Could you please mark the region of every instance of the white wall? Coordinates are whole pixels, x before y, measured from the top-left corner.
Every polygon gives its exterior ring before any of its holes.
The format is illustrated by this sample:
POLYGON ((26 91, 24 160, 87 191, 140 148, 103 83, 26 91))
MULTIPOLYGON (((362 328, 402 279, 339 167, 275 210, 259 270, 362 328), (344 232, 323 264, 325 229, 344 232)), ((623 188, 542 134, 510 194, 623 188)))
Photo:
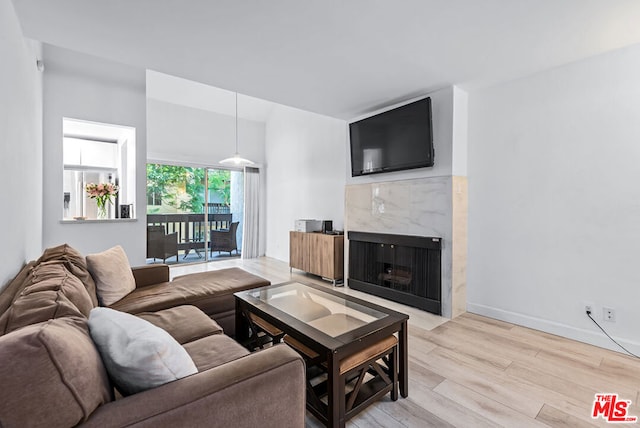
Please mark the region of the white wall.
MULTIPOLYGON (((149 159, 191 163, 203 166, 215 166, 221 160, 231 156, 235 153, 235 117, 149 98, 147 102, 147 116, 148 132, 147 153, 149 159)), ((260 164, 264 163, 265 157, 265 123, 256 121, 239 119, 238 123, 239 151, 242 156, 260 164)))
POLYGON ((468 152, 468 93, 454 86, 453 91, 452 148, 452 176, 467 176, 468 152))
POLYGON ((42 248, 42 76, 35 66, 40 47, 24 39, 11 0, 0 0, 0 56, 3 64, 0 68, 0 180, 2 184, 1 197, 0 222, 3 226, 2 241, 2 263, 0 263, 0 288, 4 287, 7 283, 20 269, 25 262, 38 257, 42 248))
POLYGON ((309 219, 332 220, 334 229, 344 229, 344 199, 345 171, 347 167, 347 125, 344 121, 288 107, 277 105, 272 112, 266 125, 267 199, 267 238, 266 255, 284 261, 289 261, 289 231, 293 229, 295 219, 309 219))
POLYGON ((143 213, 146 202, 146 115, 145 70, 131 67, 45 44, 44 49, 45 70, 44 77, 44 157, 43 238, 45 248, 67 242, 84 254, 98 252, 118 244, 124 248, 132 265, 144 264, 146 253, 146 224, 143 213), (138 221, 129 221, 62 223, 62 142, 62 117, 134 127, 136 131, 136 161, 137 171, 135 211, 138 221))
POLYGON ((602 323, 609 333, 640 353, 640 271, 638 267, 640 254, 640 46, 635 46, 473 93, 469 97, 469 235, 468 310, 606 347, 613 347, 584 314, 584 302, 595 303, 595 318, 602 322, 602 306, 616 309, 618 321, 602 323))

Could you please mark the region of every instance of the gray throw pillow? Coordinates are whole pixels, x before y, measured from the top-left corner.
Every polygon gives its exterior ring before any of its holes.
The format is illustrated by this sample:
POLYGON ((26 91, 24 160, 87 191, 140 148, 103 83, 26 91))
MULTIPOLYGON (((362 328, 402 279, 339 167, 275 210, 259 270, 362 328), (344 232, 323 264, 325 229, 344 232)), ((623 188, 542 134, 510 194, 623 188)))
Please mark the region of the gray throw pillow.
POLYGON ((197 369, 193 361, 185 349, 165 331, 136 316, 111 309, 98 307, 91 310, 88 323, 91 336, 100 353, 108 373, 119 391, 124 395, 130 395, 197 373, 197 369))

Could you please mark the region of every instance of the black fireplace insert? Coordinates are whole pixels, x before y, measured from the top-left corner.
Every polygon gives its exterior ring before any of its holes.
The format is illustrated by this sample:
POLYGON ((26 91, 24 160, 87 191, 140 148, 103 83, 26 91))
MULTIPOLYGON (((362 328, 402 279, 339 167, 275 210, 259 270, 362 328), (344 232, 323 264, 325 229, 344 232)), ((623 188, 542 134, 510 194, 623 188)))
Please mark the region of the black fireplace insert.
POLYGON ((441 315, 441 237, 428 237, 357 232, 350 232, 348 233, 349 245, 349 274, 348 287, 441 315))

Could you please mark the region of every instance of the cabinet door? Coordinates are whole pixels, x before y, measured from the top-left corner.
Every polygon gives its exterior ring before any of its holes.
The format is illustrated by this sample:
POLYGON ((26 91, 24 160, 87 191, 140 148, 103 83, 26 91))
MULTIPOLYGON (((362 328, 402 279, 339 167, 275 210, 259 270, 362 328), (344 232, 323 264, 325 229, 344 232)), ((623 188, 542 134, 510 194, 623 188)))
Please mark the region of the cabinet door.
POLYGON ((343 236, 337 236, 318 234, 309 234, 310 264, 310 272, 325 278, 335 280, 343 278, 344 256, 344 240, 343 236))
POLYGON ((309 263, 310 263, 308 272, 327 278, 332 278, 333 273, 332 271, 333 253, 332 242, 325 238, 331 238, 331 236, 315 233, 308 234, 310 256, 309 257, 309 263))
POLYGON ((309 267, 309 241, 306 233, 302 232, 290 231, 290 267, 301 270, 308 271, 309 267))

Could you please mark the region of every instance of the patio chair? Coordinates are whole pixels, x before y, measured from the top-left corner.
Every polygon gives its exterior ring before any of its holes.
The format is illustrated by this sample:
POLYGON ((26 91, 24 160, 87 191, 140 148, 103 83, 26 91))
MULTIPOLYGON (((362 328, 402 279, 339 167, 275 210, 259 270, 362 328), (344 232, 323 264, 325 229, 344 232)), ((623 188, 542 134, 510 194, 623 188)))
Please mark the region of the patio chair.
POLYGON ((227 252, 231 255, 234 250, 238 253, 236 238, 236 234, 239 222, 231 222, 229 229, 211 230, 210 234, 211 252, 211 257, 214 251, 220 252, 222 251, 227 252))
POLYGON ((147 258, 154 258, 152 259, 160 258, 165 262, 167 258, 175 256, 177 263, 178 259, 178 251, 177 232, 169 234, 165 234, 165 227, 161 225, 157 226, 147 226, 147 258))

